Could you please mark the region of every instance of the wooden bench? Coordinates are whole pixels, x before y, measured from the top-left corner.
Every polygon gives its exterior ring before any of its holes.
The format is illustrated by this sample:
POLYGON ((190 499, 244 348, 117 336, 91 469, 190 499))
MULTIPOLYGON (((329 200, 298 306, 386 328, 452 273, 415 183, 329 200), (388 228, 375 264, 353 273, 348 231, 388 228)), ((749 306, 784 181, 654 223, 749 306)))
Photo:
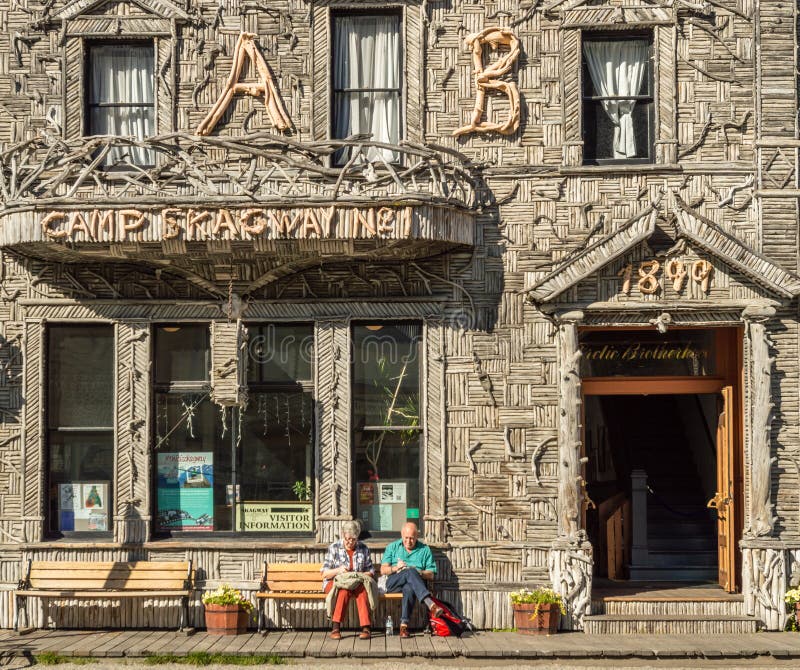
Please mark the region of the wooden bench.
MULTIPOLYGON (((256 595, 258 603, 258 632, 264 631, 265 621, 265 604, 267 599, 278 600, 311 600, 324 601, 327 596, 322 590, 321 563, 276 563, 270 564, 264 562, 259 591, 256 595)), ((381 595, 381 599, 392 600, 402 600, 402 593, 387 593, 381 595)))
POLYGON ((188 619, 188 600, 194 588, 192 562, 168 562, 148 561, 126 562, 76 562, 34 561, 28 560, 26 574, 14 592, 16 605, 14 629, 19 631, 19 615, 22 610, 25 615, 25 623, 30 624, 26 607, 27 598, 38 597, 48 601, 54 599, 115 599, 135 597, 145 598, 160 597, 181 599, 182 605, 179 631, 186 627, 188 619))

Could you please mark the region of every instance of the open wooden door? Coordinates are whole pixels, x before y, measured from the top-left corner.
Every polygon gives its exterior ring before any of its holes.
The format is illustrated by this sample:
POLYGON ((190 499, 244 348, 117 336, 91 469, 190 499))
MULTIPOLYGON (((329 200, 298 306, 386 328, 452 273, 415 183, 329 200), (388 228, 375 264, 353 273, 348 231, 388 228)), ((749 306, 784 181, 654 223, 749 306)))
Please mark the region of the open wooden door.
POLYGON ((716 509, 718 520, 718 557, 719 585, 729 592, 735 592, 737 587, 736 578, 735 520, 737 511, 734 505, 734 456, 735 438, 734 395, 732 386, 725 386, 721 392, 721 404, 717 432, 717 490, 715 496, 708 503, 708 507, 716 509))

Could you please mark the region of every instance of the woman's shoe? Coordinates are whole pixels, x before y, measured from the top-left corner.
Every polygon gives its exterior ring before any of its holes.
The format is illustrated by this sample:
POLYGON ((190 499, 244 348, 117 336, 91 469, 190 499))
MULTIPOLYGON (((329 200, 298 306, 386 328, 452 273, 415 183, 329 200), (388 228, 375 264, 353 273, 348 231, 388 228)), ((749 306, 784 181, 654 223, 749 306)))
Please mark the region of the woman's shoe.
POLYGON ((364 627, 359 635, 359 639, 366 640, 367 640, 371 638, 371 632, 369 628, 368 627, 364 627))
POLYGON ((341 632, 339 627, 335 627, 331 632, 329 636, 332 639, 336 640, 340 640, 342 637, 341 632))

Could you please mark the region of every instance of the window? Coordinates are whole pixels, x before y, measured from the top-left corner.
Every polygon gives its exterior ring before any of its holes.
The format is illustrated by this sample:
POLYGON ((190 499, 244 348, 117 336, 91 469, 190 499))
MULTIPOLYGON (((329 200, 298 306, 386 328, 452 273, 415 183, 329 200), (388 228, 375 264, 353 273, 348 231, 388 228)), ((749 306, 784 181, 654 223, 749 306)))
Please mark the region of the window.
POLYGON ((353 405, 355 489, 356 513, 365 529, 371 531, 398 531, 406 521, 420 522, 420 443, 422 435, 420 403, 421 326, 413 323, 354 325, 353 332, 353 405))
POLYGON ((313 332, 311 325, 251 325, 247 359, 249 400, 245 408, 220 407, 211 401, 209 378, 210 354, 209 328, 204 325, 174 325, 157 327, 155 335, 155 377, 156 427, 155 446, 156 488, 156 531, 169 533, 207 531, 292 533, 313 531, 313 475, 314 471, 312 378, 313 332))
POLYGON ((615 37, 597 36, 586 37, 583 42, 583 121, 584 161, 588 163, 601 163, 615 161, 646 163, 653 161, 654 128, 653 80, 651 50, 652 41, 649 36, 629 36, 622 40, 617 33, 615 37))
MULTIPOLYGON (((88 47, 87 68, 87 100, 86 135, 110 135, 143 139, 155 133, 154 76, 154 44, 150 41, 144 42, 90 43, 88 47)), ((154 152, 148 148, 132 147, 114 147, 104 159, 104 166, 113 167, 119 164, 150 165, 154 164, 154 152)))
MULTIPOLYGON (((371 135, 371 141, 397 144, 401 138, 401 77, 400 16, 395 14, 360 15, 351 13, 333 16, 333 90, 332 135, 336 140, 359 134, 371 135)), ((367 160, 392 162, 399 159, 397 152, 372 147, 366 153, 367 160)), ((349 151, 344 149, 336 153, 335 161, 340 164, 350 159, 349 151)))
POLYGON ((48 504, 49 532, 57 534, 69 534, 79 532, 103 533, 111 531, 111 509, 114 454, 114 351, 113 330, 111 326, 54 326, 48 328, 47 393, 48 484, 49 488, 48 504))

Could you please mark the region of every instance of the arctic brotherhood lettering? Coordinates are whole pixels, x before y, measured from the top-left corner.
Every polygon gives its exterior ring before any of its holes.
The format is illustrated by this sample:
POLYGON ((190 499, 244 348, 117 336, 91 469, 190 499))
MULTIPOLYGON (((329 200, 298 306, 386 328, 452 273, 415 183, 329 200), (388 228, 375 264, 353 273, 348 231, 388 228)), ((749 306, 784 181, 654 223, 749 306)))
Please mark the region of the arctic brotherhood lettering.
POLYGON ((411 207, 369 207, 363 208, 330 206, 299 208, 186 208, 170 207, 149 211, 132 208, 124 209, 95 209, 88 211, 53 211, 45 215, 40 222, 44 238, 53 240, 103 242, 152 241, 182 239, 187 241, 273 239, 398 239, 411 237, 413 214, 411 207))

